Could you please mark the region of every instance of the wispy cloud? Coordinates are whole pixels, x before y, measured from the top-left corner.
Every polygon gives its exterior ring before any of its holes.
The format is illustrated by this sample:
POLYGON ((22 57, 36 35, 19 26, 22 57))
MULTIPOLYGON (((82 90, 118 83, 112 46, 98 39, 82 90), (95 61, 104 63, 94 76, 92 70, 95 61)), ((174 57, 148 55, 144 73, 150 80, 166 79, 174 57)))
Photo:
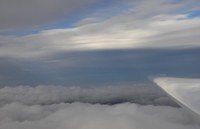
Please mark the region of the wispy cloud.
POLYGON ((24 36, 17 37, 13 36, 1 36, 0 39, 1 46, 0 49, 0 56, 9 57, 29 57, 38 57, 53 54, 60 52, 68 51, 85 50, 107 49, 136 48, 181 48, 200 47, 199 41, 200 41, 199 35, 200 17, 195 17, 191 18, 189 15, 195 5, 196 2, 194 1, 189 2, 185 1, 178 2, 162 0, 163 1, 154 1, 149 4, 146 1, 138 2, 135 7, 134 3, 130 8, 123 10, 123 13, 106 19, 100 19, 93 17, 86 18, 77 23, 80 26, 74 26, 73 28, 57 29, 42 31, 36 34, 32 34, 24 36), (159 7, 158 10, 153 10, 154 6, 159 7), (189 7, 185 7, 190 4, 190 9, 189 7))

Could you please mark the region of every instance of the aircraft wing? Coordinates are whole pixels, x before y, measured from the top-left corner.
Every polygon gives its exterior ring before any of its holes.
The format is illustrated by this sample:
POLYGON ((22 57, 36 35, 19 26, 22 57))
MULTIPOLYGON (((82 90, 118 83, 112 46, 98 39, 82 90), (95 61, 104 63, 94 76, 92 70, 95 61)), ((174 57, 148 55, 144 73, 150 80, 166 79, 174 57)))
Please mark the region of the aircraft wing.
POLYGON ((181 106, 186 109, 193 115, 196 120, 200 121, 200 79, 191 79, 177 78, 163 77, 159 77, 154 79, 154 82, 164 91, 176 102, 181 106))

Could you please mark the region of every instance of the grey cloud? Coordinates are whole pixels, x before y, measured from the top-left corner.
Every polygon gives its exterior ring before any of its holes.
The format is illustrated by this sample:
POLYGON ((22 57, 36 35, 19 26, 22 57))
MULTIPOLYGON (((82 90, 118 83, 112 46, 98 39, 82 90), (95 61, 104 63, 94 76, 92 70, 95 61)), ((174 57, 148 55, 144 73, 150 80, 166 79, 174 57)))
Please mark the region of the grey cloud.
POLYGON ((143 86, 135 86, 129 87, 125 86, 117 87, 106 87, 86 88, 72 87, 50 86, 45 86, 31 87, 27 86, 5 87, 0 89, 0 100, 1 104, 0 109, 0 129, 56 129, 104 129, 114 129, 118 128, 131 129, 136 129, 140 128, 145 129, 167 129, 171 128, 178 129, 199 129, 199 124, 194 121, 192 117, 184 111, 184 109, 177 107, 173 107, 172 101, 167 97, 156 87, 143 86), (124 100, 121 104, 110 105, 108 101, 115 101, 124 100), (104 102, 108 103, 106 106, 104 102), (144 104, 146 105, 139 105, 144 104))
POLYGON ((25 86, 9 87, 5 87, 0 89, 0 104, 1 106, 7 104, 15 102, 22 103, 28 105, 48 105, 62 103, 83 102, 87 103, 112 104, 122 103, 127 102, 136 103, 144 105, 152 104, 153 105, 164 105, 177 106, 176 104, 163 94, 164 93, 155 87, 138 85, 130 87, 126 86, 118 86, 116 87, 112 86, 108 87, 90 88, 71 87, 53 86, 41 86, 33 87, 25 86))
POLYGON ((198 0, 194 0, 190 1, 186 0, 182 0, 178 1, 174 0, 148 0, 150 1, 143 0, 142 2, 138 4, 138 6, 134 9, 132 10, 136 17, 141 18, 145 18, 150 17, 161 14, 176 14, 180 12, 185 13, 196 10, 200 9, 199 6, 200 5, 198 0))
POLYGON ((180 129, 199 129, 199 125, 192 121, 192 117, 187 114, 182 109, 164 106, 143 106, 135 104, 125 103, 112 106, 95 104, 74 103, 72 104, 61 104, 49 105, 45 106, 37 105, 29 106, 18 103, 12 103, 0 108, 0 128, 3 129, 36 129, 34 128, 41 129, 76 129, 110 129, 124 128, 127 129, 136 129, 140 128, 145 129, 167 129, 171 128, 180 129))
POLYGON ((57 1, 51 0, 28 0, 30 1, 24 0, 1 0, 0 3, 0 17, 1 21, 0 26, 0 31, 6 31, 20 29, 28 29, 42 25, 45 25, 50 24, 56 22, 60 20, 63 20, 74 14, 73 13, 81 12, 88 6, 99 1, 95 0, 80 0, 82 1, 76 0, 55 0, 57 1))
MULTIPOLYGON (((67 51, 91 50, 102 49, 108 49, 141 48, 190 48, 200 47, 199 42, 199 30, 197 29, 200 25, 199 18, 193 18, 195 19, 186 18, 179 21, 179 15, 161 16, 164 17, 172 17, 164 21, 157 18, 151 18, 144 22, 134 22, 130 23, 130 21, 119 21, 115 24, 109 21, 91 24, 85 26, 81 26, 69 29, 60 29, 45 31, 41 32, 37 34, 20 37, 8 36, 0 36, 0 42, 1 45, 0 50, 0 57, 24 58, 28 58, 33 57, 37 58, 54 54, 67 51), (134 29, 134 26, 139 25, 144 24, 141 27, 134 29)), ((115 21, 116 19, 112 19, 115 21)))
POLYGON ((49 86, 27 87, 29 86, 19 86, 17 87, 5 87, 0 89, 0 99, 1 103, 0 110, 0 129, 40 129, 66 129, 64 128, 73 129, 81 129, 85 128, 90 129, 107 128, 111 129, 119 127, 129 129, 145 128, 152 129, 166 129, 170 128, 183 129, 196 129, 200 127, 192 120, 192 118, 181 109, 174 107, 169 107, 169 105, 173 105, 173 102, 168 98, 159 90, 155 88, 143 86, 133 87, 110 87, 88 88, 69 87, 49 86), (143 104, 168 105, 166 106, 142 106, 137 104, 125 103, 126 102, 133 102, 143 104), (123 104, 109 105, 100 105, 107 103, 116 102, 119 101, 125 102, 123 104), (89 103, 98 103, 96 104, 87 104, 89 103), (83 103, 77 103, 79 102, 85 102, 83 103))
POLYGON ((188 13, 193 7, 197 5, 195 1, 186 2, 186 1, 177 2, 175 7, 173 1, 168 2, 165 0, 160 1, 162 2, 156 2, 156 1, 149 5, 145 2, 138 2, 139 6, 136 8, 135 6, 125 9, 126 13, 122 13, 116 16, 111 17, 107 19, 101 20, 97 22, 93 21, 96 17, 90 18, 86 18, 78 23, 85 22, 86 25, 82 25, 64 29, 55 29, 42 31, 36 34, 32 34, 25 36, 15 37, 17 36, 0 36, 0 57, 25 58, 36 58, 54 54, 67 51, 91 50, 102 49, 114 49, 135 48, 133 49, 142 48, 177 48, 200 47, 199 40, 199 30, 197 29, 200 25, 200 18, 189 18, 188 13), (154 6, 158 6, 164 10, 160 12, 152 12, 152 14, 147 14, 151 11, 145 11, 143 12, 149 16, 142 17, 142 13, 139 18, 137 12, 147 6, 152 9, 154 6), (187 8, 183 9, 187 4, 193 5, 187 8), (168 11, 172 11, 177 12, 173 14, 168 11), (167 5, 163 4, 167 2, 167 5), (176 11, 181 10, 183 11, 176 11))

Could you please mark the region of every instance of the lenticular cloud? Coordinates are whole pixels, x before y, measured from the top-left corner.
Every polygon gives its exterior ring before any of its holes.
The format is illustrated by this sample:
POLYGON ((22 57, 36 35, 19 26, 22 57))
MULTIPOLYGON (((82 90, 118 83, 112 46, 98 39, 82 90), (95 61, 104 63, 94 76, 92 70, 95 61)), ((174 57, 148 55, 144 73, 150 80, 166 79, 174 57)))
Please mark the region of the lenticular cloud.
POLYGON ((39 86, 35 87, 23 86, 17 86, 15 87, 5 87, 0 89, 0 129, 199 129, 199 125, 193 121, 191 117, 181 108, 177 107, 164 93, 155 87, 147 86, 135 86, 129 87, 125 86, 113 87, 89 88, 70 87, 54 86, 39 86))

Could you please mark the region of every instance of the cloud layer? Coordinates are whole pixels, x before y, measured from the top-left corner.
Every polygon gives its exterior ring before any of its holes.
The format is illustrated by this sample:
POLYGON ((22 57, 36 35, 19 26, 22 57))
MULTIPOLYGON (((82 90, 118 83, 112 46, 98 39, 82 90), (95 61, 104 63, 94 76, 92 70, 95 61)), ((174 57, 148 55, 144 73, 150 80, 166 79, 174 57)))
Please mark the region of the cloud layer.
POLYGON ((177 106, 174 102, 169 99, 165 94, 157 88, 152 86, 147 86, 137 85, 139 86, 134 86, 130 87, 126 86, 116 86, 93 88, 68 87, 56 86, 41 86, 33 87, 25 86, 5 87, 0 89, 0 105, 3 105, 11 103, 16 102, 22 103, 28 105, 48 105, 62 103, 68 103, 79 102, 90 103, 109 104, 109 105, 128 102, 140 104, 145 105, 149 104, 154 105, 164 105, 177 106))
POLYGON ((99 1, 97 0, 80 0, 82 1, 76 0, 56 0, 58 1, 50 0, 36 0, 32 1, 20 0, 11 1, 13 0, 1 0, 0 9, 0 17, 1 21, 0 26, 0 31, 9 31, 23 29, 28 29, 37 27, 42 25, 46 25, 54 23, 60 20, 69 19, 70 16, 83 11, 87 7, 92 4, 99 1))
POLYGON ((140 128, 145 129, 167 129, 171 128, 180 129, 198 129, 199 125, 193 121, 192 117, 186 113, 182 108, 168 106, 170 105, 174 106, 172 101, 168 98, 159 90, 155 88, 143 86, 133 87, 117 87, 91 88, 59 87, 55 86, 39 86, 37 87, 19 86, 17 87, 5 87, 0 89, 0 97, 1 101, 0 112, 0 129, 50 129, 89 129, 128 129, 136 129, 140 128), (114 103, 121 100, 121 104, 110 105, 110 103, 114 103), (165 106, 157 106, 159 105, 167 105, 165 106), (143 106, 139 104, 145 104, 143 106), (158 105, 154 106, 150 104, 158 105))
MULTIPOLYGON (((135 2, 126 1, 124 2, 130 6, 119 11, 118 15, 112 15, 107 18, 102 17, 102 14, 93 14, 80 20, 78 23, 74 23, 75 27, 67 28, 46 30, 35 34, 31 34, 24 36, 0 36, 0 57, 24 58, 37 57, 41 57, 67 51, 89 50, 104 49, 118 49, 131 48, 135 49, 140 48, 193 48, 200 47, 199 40, 200 42, 200 33, 198 28, 200 27, 200 17, 190 17, 190 13, 199 9, 199 3, 195 0, 190 2, 183 0, 179 2, 164 0, 160 1, 157 0, 148 2, 146 1, 135 2), (159 7, 160 8, 153 9, 155 7, 159 7)), ((106 13, 102 12, 104 14, 111 14, 113 7, 110 11, 109 8, 106 13)), ((72 6, 75 8, 79 8, 82 4, 78 2, 80 4, 72 6)), ((90 0, 86 0, 82 3, 90 3, 90 0)), ((14 19, 9 21, 15 21, 14 19)), ((67 5, 71 7, 68 3, 67 5)), ((62 5, 61 1, 60 5, 62 5)))
POLYGON ((151 106, 142 106, 134 104, 126 103, 113 106, 103 105, 94 105, 81 103, 65 104, 59 104, 47 106, 36 105, 32 106, 28 106, 21 104, 13 103, 4 106, 0 110, 0 128, 3 129, 39 129, 76 129, 123 129, 136 129, 140 128, 145 129, 167 129, 171 128, 178 129, 199 129, 198 125, 192 122, 190 116, 188 115, 181 109, 171 107, 151 106))

